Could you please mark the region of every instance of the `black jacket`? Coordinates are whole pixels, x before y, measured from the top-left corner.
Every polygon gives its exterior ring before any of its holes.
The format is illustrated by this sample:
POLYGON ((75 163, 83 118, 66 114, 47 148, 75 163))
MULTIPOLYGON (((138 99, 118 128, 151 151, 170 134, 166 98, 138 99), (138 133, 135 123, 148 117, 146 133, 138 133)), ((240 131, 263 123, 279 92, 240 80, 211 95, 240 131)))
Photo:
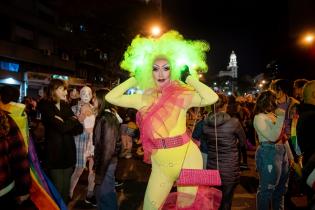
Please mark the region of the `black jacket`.
POLYGON ((117 162, 116 145, 119 138, 119 123, 117 117, 111 112, 104 111, 96 117, 95 124, 93 132, 93 142, 95 146, 94 153, 94 167, 96 176, 95 181, 96 184, 101 184, 102 181, 106 173, 108 166, 112 163, 117 162))
MULTIPOLYGON (((238 153, 237 144, 238 140, 241 145, 243 146, 246 140, 246 137, 243 129, 238 119, 236 118, 231 118, 227 113, 221 112, 216 113, 217 136, 218 142, 218 149, 219 169, 222 181, 222 183, 230 184, 239 182, 240 176, 240 170, 238 153)), ((208 154, 207 169, 217 169, 216 145, 214 125, 215 125, 214 119, 214 115, 210 115, 205 119, 205 123, 203 128, 203 132, 207 140, 208 148, 208 154)))
POLYGON ((307 104, 302 104, 299 108, 299 117, 297 125, 297 135, 298 143, 303 154, 303 162, 306 163, 312 154, 315 153, 315 142, 314 138, 315 134, 315 105, 307 104))
POLYGON ((39 109, 41 113, 43 123, 45 127, 45 138, 46 146, 45 144, 46 161, 47 167, 51 169, 63 169, 71 167, 75 165, 76 159, 76 149, 73 135, 74 136, 79 134, 83 132, 83 127, 79 121, 74 118, 74 114, 71 109, 66 102, 60 102, 60 109, 59 111, 53 102, 46 101, 42 101, 40 104, 39 109), (63 122, 55 117, 56 115, 63 119, 63 122))

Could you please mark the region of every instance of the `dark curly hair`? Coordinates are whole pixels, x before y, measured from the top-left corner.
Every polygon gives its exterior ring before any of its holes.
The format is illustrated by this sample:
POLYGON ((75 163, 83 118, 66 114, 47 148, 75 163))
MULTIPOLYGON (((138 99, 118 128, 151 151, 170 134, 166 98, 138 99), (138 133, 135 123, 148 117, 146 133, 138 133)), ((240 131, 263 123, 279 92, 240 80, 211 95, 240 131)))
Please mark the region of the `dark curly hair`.
POLYGON ((220 109, 225 105, 228 103, 228 99, 227 96, 223 95, 225 94, 219 93, 217 94, 218 96, 219 97, 217 102, 211 106, 212 110, 214 110, 216 112, 220 109))
POLYGON ((263 113, 274 112, 277 107, 276 100, 276 96, 274 92, 275 91, 270 90, 266 90, 266 91, 261 92, 257 98, 255 107, 254 108, 254 115, 261 113, 263 113))
POLYGON ((275 91, 276 92, 281 91, 285 93, 285 94, 290 96, 291 94, 292 96, 292 84, 289 80, 285 79, 278 79, 273 81, 272 81, 270 85, 271 90, 275 91))

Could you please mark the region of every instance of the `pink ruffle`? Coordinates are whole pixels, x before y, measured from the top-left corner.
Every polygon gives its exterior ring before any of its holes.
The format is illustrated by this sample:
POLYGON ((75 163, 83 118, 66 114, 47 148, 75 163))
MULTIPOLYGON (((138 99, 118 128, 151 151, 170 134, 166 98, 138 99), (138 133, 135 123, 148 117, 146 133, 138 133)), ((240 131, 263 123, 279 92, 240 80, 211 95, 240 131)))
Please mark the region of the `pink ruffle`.
POLYGON ((140 110, 137 113, 137 124, 140 129, 140 139, 141 139, 144 151, 144 161, 150 164, 151 160, 150 158, 152 153, 154 153, 152 142, 156 138, 153 136, 157 136, 160 138, 169 137, 169 132, 177 121, 179 115, 182 108, 184 108, 191 101, 193 94, 193 89, 187 86, 184 86, 176 82, 171 82, 170 84, 158 90, 158 89, 151 90, 150 95, 158 94, 158 92, 163 95, 154 103, 149 108, 140 110), (166 122, 170 122, 167 125, 166 122))
POLYGON ((160 210, 215 210, 219 209, 222 197, 222 192, 216 188, 204 186, 200 186, 199 185, 198 190, 196 197, 192 195, 186 193, 180 192, 176 192, 170 193, 160 210), (194 202, 189 206, 185 207, 180 207, 178 206, 178 202, 180 199, 181 203, 183 203, 188 202, 186 203, 191 203, 191 202, 194 198, 194 202))

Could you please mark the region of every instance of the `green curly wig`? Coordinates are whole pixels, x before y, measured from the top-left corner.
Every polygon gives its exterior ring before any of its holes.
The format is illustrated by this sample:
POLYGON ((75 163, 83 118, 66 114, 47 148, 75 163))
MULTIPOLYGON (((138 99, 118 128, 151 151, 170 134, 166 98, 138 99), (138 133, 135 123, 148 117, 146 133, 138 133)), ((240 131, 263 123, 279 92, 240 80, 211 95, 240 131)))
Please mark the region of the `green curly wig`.
POLYGON ((150 38, 140 37, 138 34, 134 39, 124 54, 124 60, 120 63, 121 68, 130 72, 137 80, 140 89, 145 89, 154 87, 155 85, 152 75, 152 68, 154 61, 158 58, 164 58, 168 60, 171 68, 171 80, 178 80, 180 77, 181 71, 186 64, 189 68, 190 74, 198 79, 198 72, 206 72, 208 68, 206 61, 206 53, 209 49, 208 43, 204 41, 185 40, 182 35, 175 31, 170 31, 157 38, 150 38))

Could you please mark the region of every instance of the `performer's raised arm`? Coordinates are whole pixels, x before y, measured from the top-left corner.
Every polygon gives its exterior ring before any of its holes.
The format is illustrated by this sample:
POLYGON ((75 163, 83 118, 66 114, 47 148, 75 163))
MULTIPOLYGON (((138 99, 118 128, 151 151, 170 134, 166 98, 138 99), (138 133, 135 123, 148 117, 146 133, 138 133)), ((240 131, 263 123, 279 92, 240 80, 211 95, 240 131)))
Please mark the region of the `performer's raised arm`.
POLYGON ((210 105, 215 103, 218 99, 218 95, 209 87, 198 80, 193 78, 192 76, 188 76, 186 80, 186 83, 193 87, 196 91, 194 95, 191 103, 189 108, 192 107, 202 107, 210 105))
POLYGON ((131 88, 136 86, 137 82, 135 78, 133 77, 129 78, 129 79, 117 86, 108 93, 105 97, 105 98, 108 102, 117 106, 129 108, 133 108, 137 109, 141 108, 141 94, 127 95, 124 94, 127 90, 131 88))

